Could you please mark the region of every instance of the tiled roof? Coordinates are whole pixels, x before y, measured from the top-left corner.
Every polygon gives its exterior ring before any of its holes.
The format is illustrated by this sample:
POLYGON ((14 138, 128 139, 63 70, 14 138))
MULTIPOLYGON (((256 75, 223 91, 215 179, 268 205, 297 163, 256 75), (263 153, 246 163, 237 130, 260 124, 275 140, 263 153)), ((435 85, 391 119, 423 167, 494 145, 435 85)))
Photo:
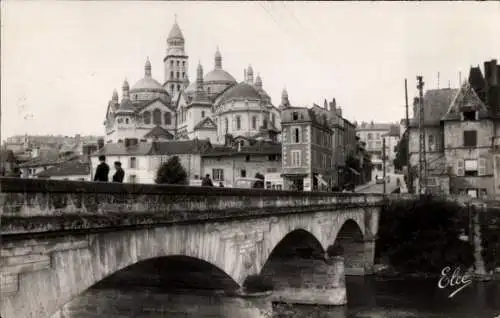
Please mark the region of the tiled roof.
POLYGON ((487 108, 478 96, 476 92, 468 82, 465 82, 455 96, 442 120, 458 120, 461 118, 460 113, 461 113, 460 108, 464 107, 472 109, 479 111, 479 117, 484 118, 488 117, 489 113, 487 108))
POLYGON ((172 139, 175 137, 170 132, 163 128, 159 126, 156 126, 145 135, 144 138, 162 137, 168 139, 172 139))
POLYGON ((223 94, 219 100, 219 103, 223 103, 230 100, 235 99, 262 100, 261 96, 257 89, 253 86, 249 84, 243 82, 235 85, 230 88, 226 91, 223 94))
POLYGON ((142 103, 137 106, 136 111, 137 113, 141 111, 145 108, 154 103, 158 101, 172 110, 175 111, 175 107, 159 98, 154 99, 149 101, 146 101, 142 103))
POLYGON ((161 142, 157 142, 153 143, 150 152, 147 154, 154 155, 163 155, 186 154, 199 154, 204 152, 211 148, 211 143, 207 140, 203 140, 193 139, 195 140, 173 141, 161 142))
POLYGON ((227 156, 250 155, 254 155, 258 154, 263 155, 276 155, 282 153, 282 149, 281 144, 263 143, 258 143, 252 146, 241 147, 238 152, 238 147, 221 147, 213 148, 209 150, 202 154, 202 157, 212 157, 227 156))
POLYGON ((429 90, 425 93, 424 98, 424 125, 435 125, 439 124, 441 120, 448 110, 454 98, 458 91, 457 89, 444 88, 446 89, 437 89, 429 90))
POLYGON ((46 158, 38 157, 23 163, 19 165, 20 168, 37 167, 53 165, 57 165, 67 161, 69 159, 65 159, 57 158, 56 159, 50 158, 46 158))
POLYGON ((85 162, 80 160, 72 160, 63 163, 55 167, 45 170, 36 175, 37 177, 42 178, 50 177, 55 176, 59 176, 82 175, 90 175, 90 166, 89 162, 85 162))
POLYGON ((128 147, 126 147, 124 143, 109 143, 105 144, 103 148, 92 154, 92 156, 98 156, 102 155, 109 156, 119 156, 124 155, 124 156, 128 155, 132 156, 139 155, 147 155, 151 150, 152 143, 141 142, 136 145, 128 147))
POLYGON ((281 121, 282 125, 285 124, 306 122, 310 122, 313 124, 321 127, 328 130, 332 130, 328 122, 328 118, 326 112, 321 113, 316 110, 311 109, 306 107, 290 107, 283 110, 281 116, 281 121), (293 113, 298 113, 298 120, 292 120, 293 113))

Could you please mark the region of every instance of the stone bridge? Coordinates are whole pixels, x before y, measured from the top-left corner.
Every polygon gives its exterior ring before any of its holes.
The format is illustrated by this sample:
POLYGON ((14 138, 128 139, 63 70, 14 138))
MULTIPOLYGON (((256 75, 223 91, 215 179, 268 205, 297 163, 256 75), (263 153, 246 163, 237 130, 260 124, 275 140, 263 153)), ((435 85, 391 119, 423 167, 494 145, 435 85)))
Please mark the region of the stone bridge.
POLYGON ((241 305, 238 314, 225 312, 222 317, 264 317, 262 313, 268 309, 271 300, 330 305, 346 305, 346 289, 344 275, 363 275, 372 273, 375 243, 380 209, 384 196, 373 194, 303 192, 151 185, 100 183, 8 178, 0 178, 0 193, 2 246, 0 255, 1 273, 1 299, 0 313, 2 317, 63 317, 59 309, 100 281, 112 278, 128 269, 130 274, 139 265, 180 278, 187 277, 183 286, 230 291, 251 305, 241 305), (249 279, 256 276, 274 285, 272 294, 264 293, 258 297, 248 291, 249 279), (164 259, 168 265, 165 269, 153 263, 164 259))

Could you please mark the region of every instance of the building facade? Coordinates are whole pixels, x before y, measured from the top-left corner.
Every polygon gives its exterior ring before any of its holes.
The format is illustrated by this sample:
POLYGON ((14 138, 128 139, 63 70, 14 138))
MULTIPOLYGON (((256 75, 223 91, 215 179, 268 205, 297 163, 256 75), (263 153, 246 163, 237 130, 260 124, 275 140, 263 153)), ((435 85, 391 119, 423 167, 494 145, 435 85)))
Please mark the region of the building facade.
MULTIPOLYGON (((497 156, 500 132, 500 91, 498 81, 500 74, 500 69, 495 60, 484 63, 485 76, 479 67, 472 67, 467 81, 458 89, 450 89, 428 90, 424 96, 424 124, 427 172, 428 178, 426 182, 429 191, 457 195, 469 195, 475 197, 499 197, 498 182, 495 177, 497 156)), ((418 100, 414 101, 414 117, 410 121, 409 133, 410 159, 414 174, 418 170, 419 158, 418 100)), ((418 178, 415 178, 415 186, 418 185, 418 178)))
POLYGON ((164 59, 164 80, 162 84, 153 78, 151 62, 147 58, 144 69, 144 77, 131 87, 126 80, 123 84, 121 101, 116 90, 108 103, 104 122, 106 143, 115 143, 122 142, 126 139, 135 139, 146 142, 176 140, 208 140, 213 144, 225 144, 225 135, 230 134, 234 137, 255 138, 263 138, 262 130, 280 132, 280 110, 272 104, 271 99, 263 87, 262 78, 258 74, 254 79, 254 71, 251 65, 244 70, 244 81, 238 82, 233 76, 223 69, 222 56, 218 47, 215 54, 213 69, 205 74, 200 63, 196 70, 196 80, 191 84, 189 80, 189 57, 185 49, 185 40, 179 25, 175 22, 167 39, 167 53, 164 59))

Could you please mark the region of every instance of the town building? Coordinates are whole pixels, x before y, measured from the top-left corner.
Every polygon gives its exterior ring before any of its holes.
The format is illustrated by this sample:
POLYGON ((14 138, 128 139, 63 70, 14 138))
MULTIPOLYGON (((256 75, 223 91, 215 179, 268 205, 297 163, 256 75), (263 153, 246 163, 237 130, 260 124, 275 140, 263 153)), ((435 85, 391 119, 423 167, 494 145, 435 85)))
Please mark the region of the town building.
MULTIPOLYGON (((439 89, 426 91, 423 99, 424 115, 424 128, 426 148, 427 180, 425 182, 428 191, 446 194, 495 197, 500 197, 495 171, 500 132, 500 92, 498 80, 500 76, 500 69, 495 60, 484 63, 485 76, 479 66, 470 68, 468 80, 460 85, 460 89, 439 89)), ((412 172, 418 177, 419 165, 419 99, 414 99, 414 118, 410 119, 409 136, 410 160, 412 167, 412 172)), ((418 184, 418 178, 414 178, 416 187, 418 184)))
POLYGON ((90 167, 90 163, 88 159, 83 157, 67 161, 42 171, 35 176, 38 178, 58 180, 83 181, 91 181, 90 167))
POLYGON ((106 162, 110 167, 109 178, 115 173, 114 162, 119 161, 125 172, 124 182, 129 183, 155 183, 157 172, 162 163, 166 163, 171 156, 178 156, 182 165, 186 171, 189 181, 200 179, 202 169, 201 154, 211 147, 210 141, 204 140, 200 140, 172 141, 138 142, 134 139, 127 139, 127 142, 121 143, 110 143, 106 144, 100 149, 91 155, 91 163, 92 179, 99 161, 99 157, 103 154, 106 158, 106 162))
POLYGON ((332 126, 329 120, 330 110, 318 107, 309 108, 303 107, 292 107, 289 102, 287 92, 283 90, 282 99, 282 111, 281 115, 282 133, 282 173, 284 180, 284 188, 302 191, 315 191, 332 187, 332 177, 330 172, 334 170, 335 164, 333 149, 333 133, 332 126))
POLYGON ((384 151, 383 146, 383 138, 386 142, 385 153, 385 158, 386 172, 394 171, 393 161, 396 155, 395 148, 400 139, 399 124, 383 123, 374 123, 373 121, 369 123, 363 122, 356 127, 357 135, 359 136, 360 140, 366 143, 366 149, 370 154, 374 170, 372 174, 375 177, 380 177, 383 173, 383 162, 384 160, 383 155, 384 151))

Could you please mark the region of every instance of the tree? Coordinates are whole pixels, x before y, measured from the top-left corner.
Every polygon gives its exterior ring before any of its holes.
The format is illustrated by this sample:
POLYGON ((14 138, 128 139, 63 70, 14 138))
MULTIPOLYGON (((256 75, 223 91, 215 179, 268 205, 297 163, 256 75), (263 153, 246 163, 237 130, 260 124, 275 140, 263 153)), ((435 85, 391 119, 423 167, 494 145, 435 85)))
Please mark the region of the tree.
POLYGON ((393 161, 394 166, 396 170, 403 170, 403 166, 407 166, 408 152, 409 143, 408 140, 408 134, 405 134, 400 140, 397 145, 395 151, 396 149, 396 156, 394 160, 393 161))
POLYGON ((180 161, 178 156, 172 156, 167 162, 162 164, 158 170, 157 175, 155 181, 158 184, 179 184, 183 185, 188 183, 187 174, 185 170, 180 161))

